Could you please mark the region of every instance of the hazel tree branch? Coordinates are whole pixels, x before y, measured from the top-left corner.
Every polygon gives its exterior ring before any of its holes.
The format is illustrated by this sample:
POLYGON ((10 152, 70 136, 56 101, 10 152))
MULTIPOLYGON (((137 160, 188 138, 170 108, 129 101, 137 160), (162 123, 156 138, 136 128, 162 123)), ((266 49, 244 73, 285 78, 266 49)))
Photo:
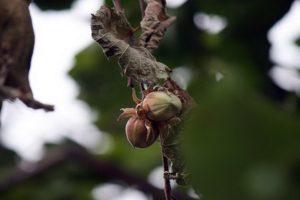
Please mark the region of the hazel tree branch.
MULTIPOLYGON (((126 34, 133 32, 130 24, 123 13, 117 13, 120 8, 120 2, 114 0, 115 9, 103 5, 92 18, 91 25, 93 39, 101 46, 105 55, 109 58, 117 58, 119 64, 123 71, 123 74, 128 77, 130 86, 138 85, 147 86, 147 89, 142 87, 141 92, 143 97, 140 101, 134 98, 135 103, 138 105, 134 108, 123 109, 123 114, 119 117, 129 117, 126 127, 126 132, 127 138, 131 144, 140 146, 142 149, 154 143, 158 135, 161 137, 162 157, 164 168, 165 188, 165 196, 167 200, 172 198, 169 176, 175 174, 174 178, 178 184, 186 185, 185 172, 185 165, 180 154, 180 149, 178 144, 179 128, 176 123, 171 125, 170 118, 162 120, 161 124, 148 116, 147 113, 150 109, 140 109, 138 103, 144 101, 149 93, 160 91, 165 91, 165 95, 173 94, 173 98, 178 99, 179 104, 171 106, 178 108, 178 113, 174 108, 175 113, 171 113, 173 118, 178 118, 180 122, 189 107, 191 102, 191 98, 188 93, 180 88, 170 77, 171 69, 163 63, 158 62, 152 54, 153 51, 158 48, 161 41, 164 37, 167 30, 175 21, 177 17, 171 17, 166 14, 166 0, 146 0, 148 1, 139 0, 143 18, 141 22, 140 21, 142 34, 138 37, 133 34, 126 34), (141 130, 141 133, 133 132, 129 130, 141 130), (141 141, 133 141, 137 138, 146 139, 141 141), (134 134, 139 134, 137 137, 133 137, 134 134), (132 126, 140 126, 139 129, 132 126), (169 163, 172 163, 170 170, 169 163)), ((171 100, 164 105, 172 104, 171 100)))
MULTIPOLYGON (((28 181, 33 179, 38 178, 42 175, 47 174, 48 171, 64 164, 70 161, 74 162, 76 165, 80 165, 88 169, 95 174, 95 176, 102 180, 121 180, 130 185, 147 194, 151 194, 159 199, 163 199, 163 191, 153 186, 143 179, 109 162, 101 160, 93 156, 81 147, 76 145, 71 147, 59 147, 55 149, 50 151, 45 155, 43 159, 36 163, 27 164, 25 168, 16 167, 10 171, 6 177, 0 180, 0 194, 6 192, 15 187, 19 185, 24 184, 28 181)), ((175 192, 174 194, 176 198, 181 199, 193 199, 180 192, 175 192)))
POLYGON ((167 158, 164 154, 164 150, 163 139, 162 135, 160 136, 161 144, 162 161, 164 172, 164 192, 166 200, 171 200, 172 198, 172 191, 170 181, 170 179, 165 176, 165 173, 169 173, 169 163, 167 158))

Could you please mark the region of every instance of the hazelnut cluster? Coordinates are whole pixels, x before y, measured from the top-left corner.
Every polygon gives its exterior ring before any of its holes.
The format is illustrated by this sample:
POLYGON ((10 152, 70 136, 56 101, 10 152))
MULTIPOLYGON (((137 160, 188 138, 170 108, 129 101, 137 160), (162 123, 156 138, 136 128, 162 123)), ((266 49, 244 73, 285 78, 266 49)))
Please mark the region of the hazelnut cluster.
POLYGON ((145 95, 145 97, 141 100, 137 98, 135 93, 133 89, 133 99, 136 104, 136 108, 126 108, 120 109, 124 112, 120 115, 119 119, 128 119, 125 130, 127 139, 132 146, 139 148, 144 148, 148 147, 153 144, 156 140, 159 134, 156 124, 159 123, 166 123, 170 120, 177 117, 180 113, 182 109, 182 103, 180 99, 174 94, 168 91, 153 91, 145 95))

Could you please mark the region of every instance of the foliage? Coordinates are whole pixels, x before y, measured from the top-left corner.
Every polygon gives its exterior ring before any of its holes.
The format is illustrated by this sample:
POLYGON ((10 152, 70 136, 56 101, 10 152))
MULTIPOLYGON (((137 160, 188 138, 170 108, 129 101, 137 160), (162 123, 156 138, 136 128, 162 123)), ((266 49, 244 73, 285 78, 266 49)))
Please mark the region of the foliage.
MULTIPOLYGON (((274 104, 253 90, 246 74, 235 73, 233 72, 227 74, 225 79, 219 83, 208 84, 205 90, 202 89, 202 94, 198 94, 199 106, 194 112, 192 119, 187 123, 183 138, 185 142, 186 156, 188 159, 188 164, 193 172, 191 176, 195 187, 202 193, 205 199, 247 199, 251 200, 270 199, 298 199, 300 194, 298 189, 299 187, 299 176, 295 176, 295 167, 298 167, 300 145, 299 147, 300 118, 285 112, 274 104)), ((192 88, 198 91, 198 87, 192 88)))

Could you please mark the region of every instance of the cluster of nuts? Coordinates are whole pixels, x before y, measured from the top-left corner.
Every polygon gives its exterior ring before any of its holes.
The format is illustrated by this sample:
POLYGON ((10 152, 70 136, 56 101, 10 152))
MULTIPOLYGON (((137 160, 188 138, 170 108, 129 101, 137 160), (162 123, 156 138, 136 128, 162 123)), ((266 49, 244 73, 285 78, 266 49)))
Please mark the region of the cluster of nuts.
POLYGON ((120 115, 119 119, 130 118, 127 122, 125 130, 127 139, 133 147, 141 148, 145 148, 153 144, 156 140, 159 134, 157 128, 154 124, 161 123, 166 123, 170 120, 177 117, 180 113, 182 109, 182 103, 180 99, 174 94, 168 91, 155 91, 148 93, 141 101, 137 97, 133 91, 133 99, 136 104, 136 108, 126 108, 122 109, 123 113, 120 115))

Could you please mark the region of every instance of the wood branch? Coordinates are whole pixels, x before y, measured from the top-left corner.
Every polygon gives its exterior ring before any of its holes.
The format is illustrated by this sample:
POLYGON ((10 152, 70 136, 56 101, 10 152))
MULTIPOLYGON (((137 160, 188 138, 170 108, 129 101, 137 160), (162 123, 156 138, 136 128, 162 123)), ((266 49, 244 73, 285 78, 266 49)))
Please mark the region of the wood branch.
POLYGON ((30 13, 28 6, 30 2, 29 0, 1 0, 0 3, 0 72, 0 98, 10 100, 12 101, 18 99, 22 101, 26 105, 34 109, 43 109, 46 111, 54 111, 54 106, 44 104, 34 99, 29 80, 29 73, 31 64, 31 60, 34 47, 34 33, 30 13))
MULTIPOLYGON (((179 115, 173 117, 181 117, 188 109, 190 105, 191 99, 187 92, 183 90, 171 79, 169 75, 171 71, 167 66, 157 61, 151 52, 158 48, 161 40, 163 39, 167 30, 175 21, 177 17, 169 17, 166 12, 166 0, 139 0, 141 10, 143 17, 142 21, 140 22, 142 33, 138 40, 134 36, 129 40, 124 39, 121 35, 130 27, 129 22, 126 26, 120 25, 124 22, 128 22, 124 14, 125 13, 117 13, 120 8, 120 1, 114 0, 115 9, 111 9, 106 6, 102 6, 92 18, 91 22, 92 36, 95 41, 99 43, 107 57, 117 57, 120 66, 123 70, 123 74, 129 77, 129 85, 132 85, 132 81, 141 85, 147 84, 148 90, 146 91, 141 87, 143 98, 152 91, 156 91, 154 85, 165 85, 160 89, 171 92, 179 97, 183 106, 179 115), (113 29, 110 27, 120 27, 113 29), (115 16, 113 19, 111 16, 115 16), (130 43, 129 41, 135 41, 130 43)), ((177 124, 170 125, 168 121, 163 121, 161 125, 157 124, 157 130, 161 138, 162 158, 164 169, 164 191, 166 200, 171 200, 173 198, 170 183, 170 179, 166 174, 170 175, 171 172, 176 175, 176 182, 180 185, 187 185, 184 160, 183 161, 177 141, 180 133, 177 124), (171 166, 171 170, 168 169, 171 166)), ((155 124, 155 120, 148 119, 146 115, 140 117, 152 122, 148 124, 155 124)), ((129 109, 134 111, 134 108, 129 109)), ((139 115, 136 110, 137 115, 139 115)), ((151 127, 152 125, 146 127, 151 127)))
MULTIPOLYGON (((47 173, 50 170, 62 165, 67 162, 71 161, 78 165, 80 165, 92 171, 98 178, 102 180, 104 179, 108 181, 121 180, 128 184, 128 185, 133 186, 144 193, 153 195, 159 199, 162 199, 164 195, 163 190, 157 188, 152 185, 143 179, 131 173, 112 163, 106 161, 100 160, 96 158, 81 147, 77 146, 72 147, 59 147, 47 153, 42 160, 36 163, 27 164, 25 168, 17 167, 11 171, 7 177, 0 180, 0 193, 4 193, 17 186, 23 184, 32 179, 38 178, 40 176, 47 173)), ((174 196, 179 199, 193 199, 182 193, 176 192, 175 191, 174 196)))

